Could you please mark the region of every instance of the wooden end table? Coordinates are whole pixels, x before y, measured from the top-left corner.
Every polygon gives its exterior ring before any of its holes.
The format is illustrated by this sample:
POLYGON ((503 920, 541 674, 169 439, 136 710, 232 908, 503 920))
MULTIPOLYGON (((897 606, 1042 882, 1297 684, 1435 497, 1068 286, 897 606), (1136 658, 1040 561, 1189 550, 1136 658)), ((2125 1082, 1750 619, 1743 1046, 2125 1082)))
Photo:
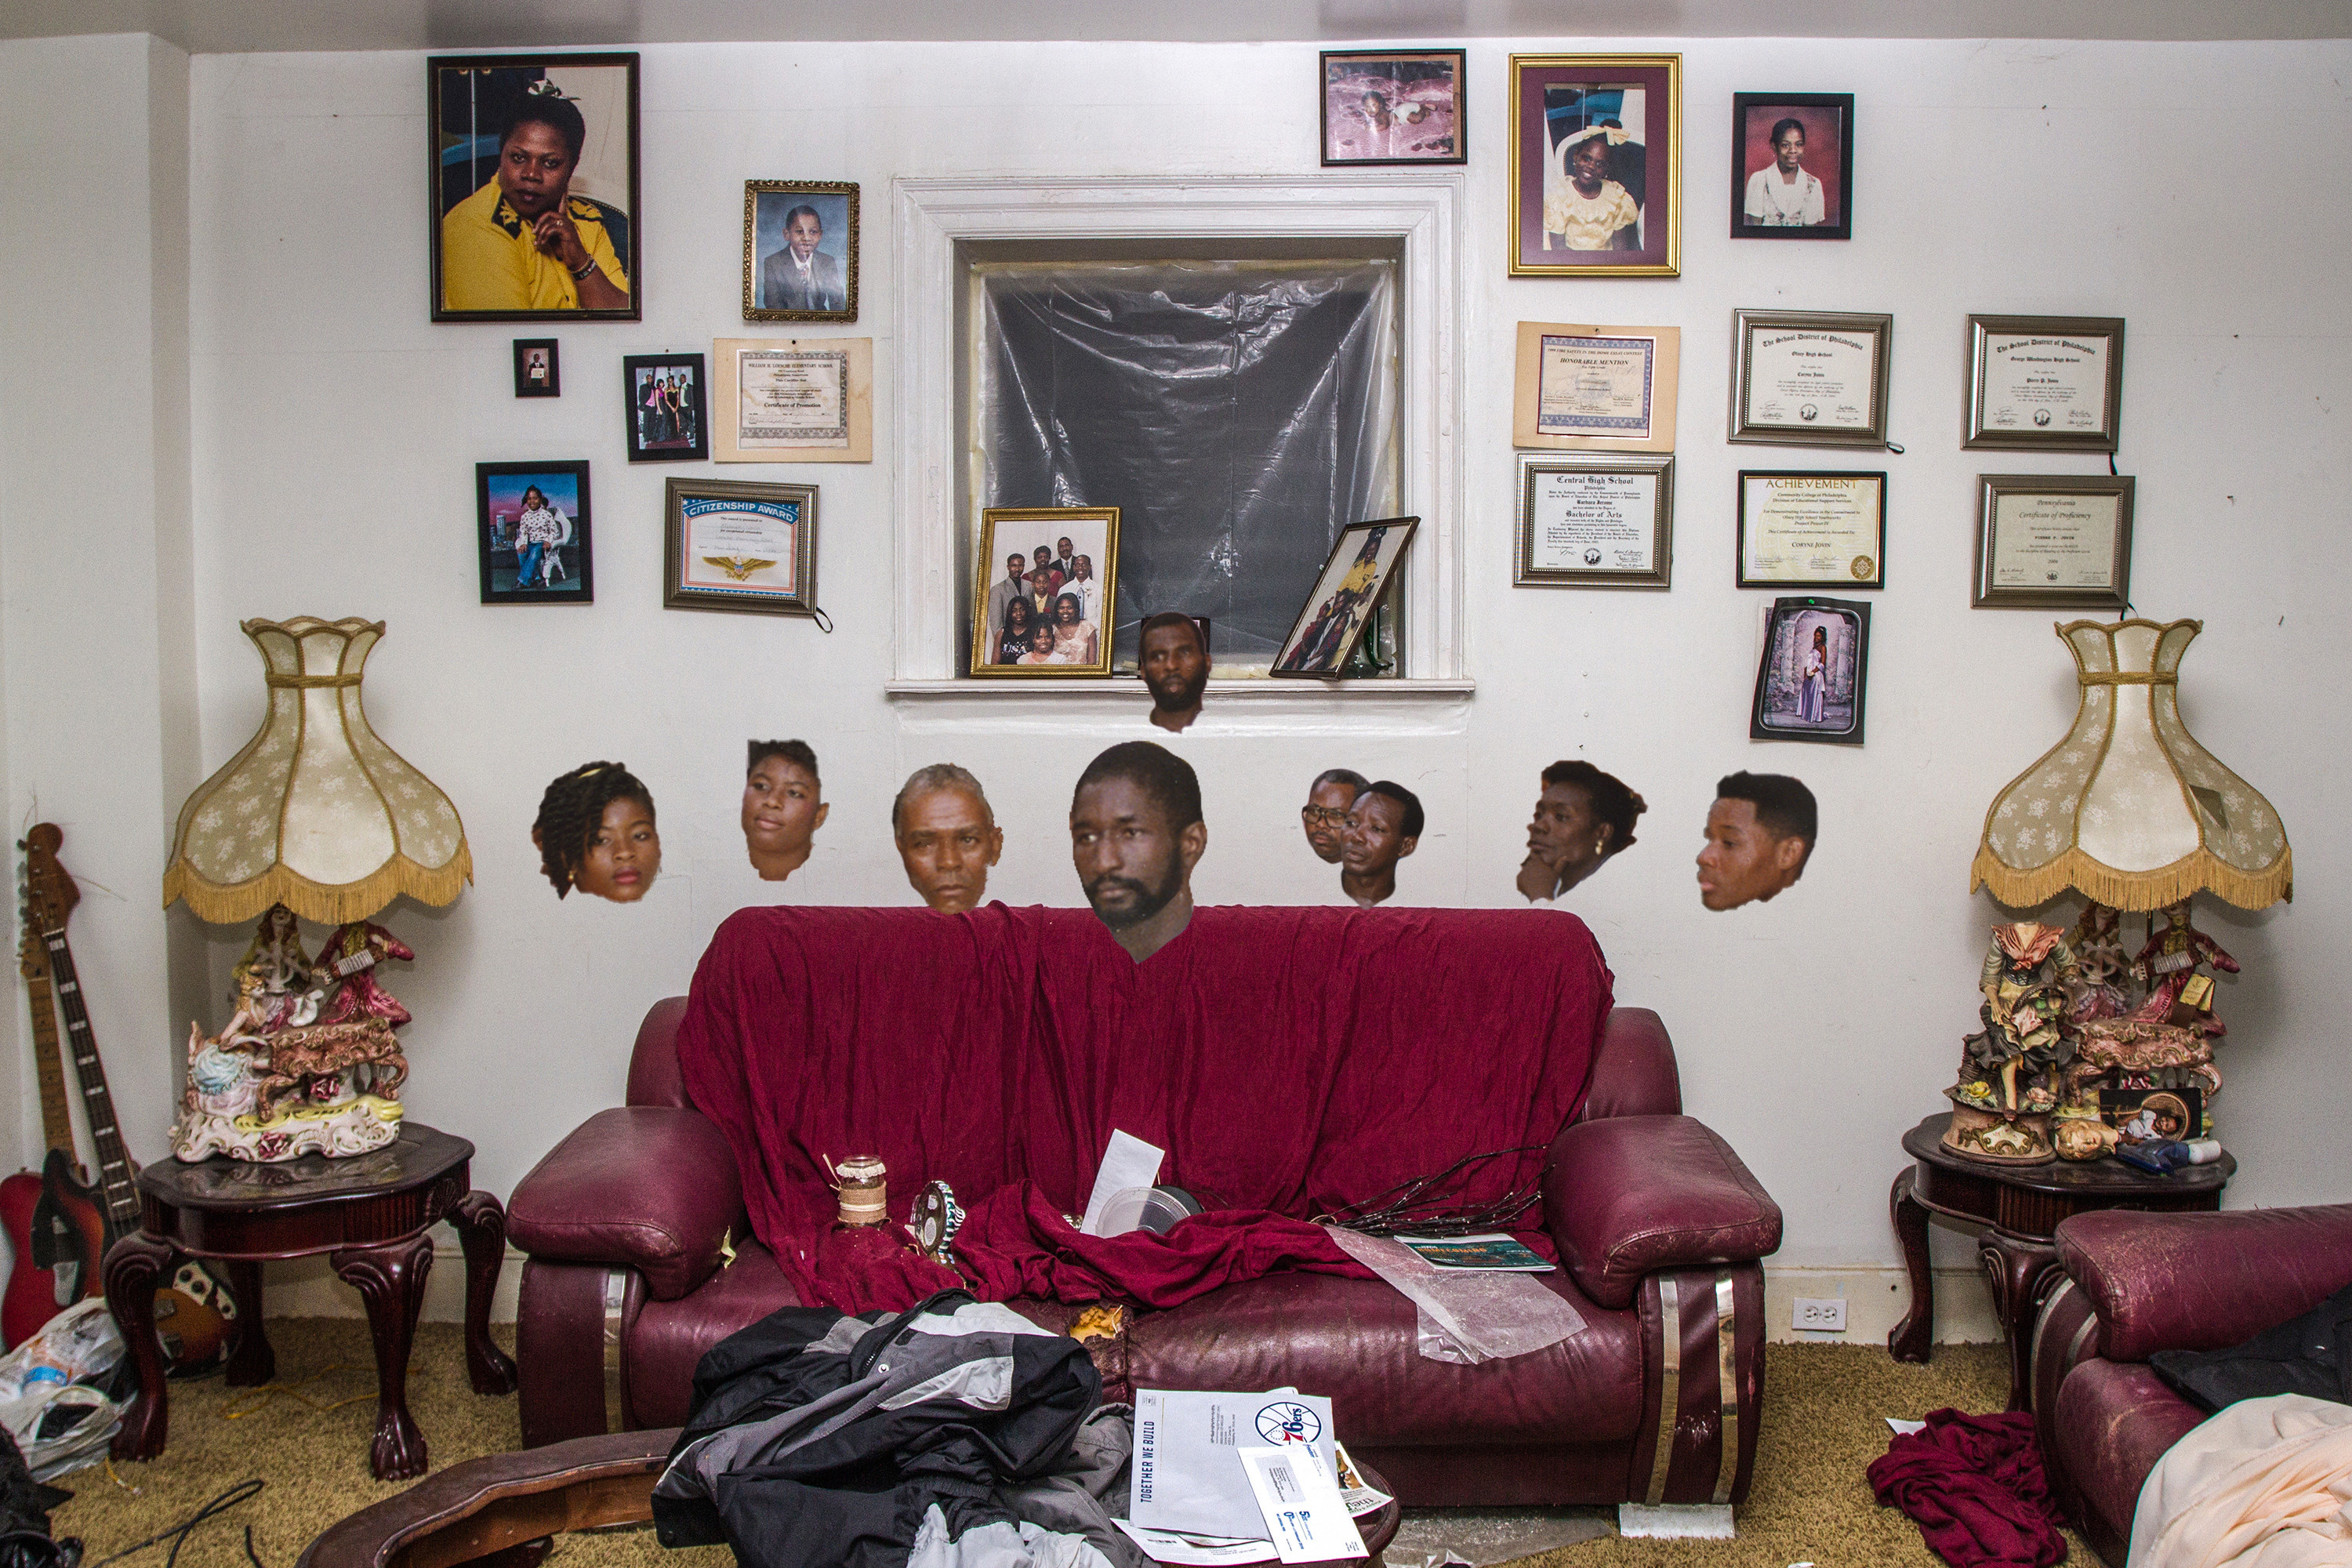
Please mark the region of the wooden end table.
POLYGON ((238 1309, 225 1381, 233 1387, 267 1384, 276 1370, 263 1320, 262 1262, 326 1252, 337 1275, 359 1289, 366 1305, 379 1378, 379 1409, 370 1463, 377 1479, 414 1479, 426 1469, 426 1445, 405 1404, 406 1369, 432 1258, 429 1226, 446 1218, 459 1232, 467 1269, 466 1342, 470 1384, 478 1394, 510 1394, 518 1384, 513 1363, 490 1340, 488 1317, 504 1252, 505 1215, 495 1196, 469 1189, 470 1142, 407 1121, 394 1142, 364 1154, 334 1160, 313 1154, 277 1164, 215 1158, 192 1164, 168 1158, 140 1169, 141 1227, 109 1248, 103 1268, 107 1301, 136 1363, 140 1389, 110 1448, 117 1459, 150 1459, 163 1451, 168 1426, 167 1384, 152 1310, 154 1291, 182 1252, 222 1262, 238 1309))
POLYGON ((2163 1176, 2145 1173, 2109 1155, 2095 1161, 2004 1167, 1970 1159, 1942 1146, 1950 1113, 1928 1117, 1905 1135, 1901 1143, 1915 1163, 1896 1174, 1889 1197, 1892 1219, 1904 1256, 1911 1293, 1910 1311, 1888 1335, 1889 1351, 1896 1360, 1925 1363, 1933 1342, 1933 1305, 1927 1236, 1929 1214, 1941 1214, 1978 1235, 1979 1266, 1987 1277, 2011 1352, 2011 1381, 2008 1409, 2030 1408, 2032 1327, 2042 1300, 2061 1272, 2053 1231, 2070 1215, 2109 1209, 2172 1212, 2218 1211, 2221 1193, 2237 1166, 2226 1152, 2217 1163, 2186 1167, 2163 1176))

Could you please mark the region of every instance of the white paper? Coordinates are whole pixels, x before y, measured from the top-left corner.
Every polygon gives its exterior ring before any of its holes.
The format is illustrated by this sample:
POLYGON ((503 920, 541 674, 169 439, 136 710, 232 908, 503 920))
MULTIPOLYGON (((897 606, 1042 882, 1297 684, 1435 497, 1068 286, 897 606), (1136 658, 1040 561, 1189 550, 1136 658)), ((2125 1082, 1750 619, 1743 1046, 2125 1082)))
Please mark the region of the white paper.
POLYGON ((1237 1456, 1240 1446, 1302 1447, 1313 1452, 1317 1463, 1334 1476, 1330 1400, 1285 1388, 1264 1393, 1140 1390, 1135 1394, 1135 1444, 1130 1473, 1129 1519, 1140 1527, 1230 1538, 1262 1536, 1265 1529, 1253 1489, 1237 1456))
POLYGON ((1104 1209, 1113 1195, 1125 1189, 1155 1185, 1165 1156, 1164 1152, 1122 1131, 1113 1131, 1080 1227, 1083 1234, 1098 1237, 1107 1234, 1100 1228, 1104 1209))
POLYGON ((1925 1421, 1912 1421, 1891 1417, 1885 1417, 1886 1423, 1896 1435, 1911 1435, 1924 1430, 1926 1426, 1925 1421))
POLYGON ((1272 1541, 1263 1538, 1227 1538, 1194 1535, 1140 1527, 1126 1520, 1111 1521, 1156 1563, 1174 1568, 1221 1568, 1225 1565, 1262 1563, 1276 1555, 1272 1541))
POLYGON ((1285 1563, 1313 1563, 1369 1555, 1341 1498, 1333 1473, 1312 1450, 1299 1444, 1279 1447, 1244 1446, 1237 1451, 1279 1558, 1285 1563))

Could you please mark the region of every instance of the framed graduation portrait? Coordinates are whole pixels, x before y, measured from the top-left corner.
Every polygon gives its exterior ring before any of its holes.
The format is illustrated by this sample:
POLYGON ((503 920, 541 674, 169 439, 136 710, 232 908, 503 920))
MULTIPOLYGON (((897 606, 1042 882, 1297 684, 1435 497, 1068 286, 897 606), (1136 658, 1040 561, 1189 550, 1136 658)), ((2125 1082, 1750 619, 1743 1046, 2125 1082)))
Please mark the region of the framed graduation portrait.
POLYGON ((858 313, 858 184, 842 182, 748 181, 745 186, 743 275, 743 316, 745 320, 855 322, 858 313))
POLYGON ((432 320, 438 321, 639 320, 641 233, 638 226, 637 53, 440 56, 428 58, 432 320))
POLYGON ((1679 273, 1680 63, 1680 55, 1511 57, 1513 126, 1511 134, 1509 273, 1516 276, 1672 277, 1679 273))

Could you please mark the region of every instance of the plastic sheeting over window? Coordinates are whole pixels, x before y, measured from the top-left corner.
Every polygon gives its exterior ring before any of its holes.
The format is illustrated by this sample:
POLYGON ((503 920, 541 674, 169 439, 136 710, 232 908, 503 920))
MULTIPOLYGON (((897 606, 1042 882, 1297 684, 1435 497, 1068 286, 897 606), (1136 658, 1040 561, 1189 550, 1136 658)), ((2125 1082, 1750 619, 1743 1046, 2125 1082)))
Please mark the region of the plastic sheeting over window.
POLYGON ((1113 659, 1132 666, 1141 618, 1171 608, 1211 618, 1216 665, 1269 665, 1342 526, 1394 513, 1397 489, 1396 263, 1379 260, 982 264, 974 267, 975 360, 972 413, 978 506, 1117 506, 1122 509, 1113 659))

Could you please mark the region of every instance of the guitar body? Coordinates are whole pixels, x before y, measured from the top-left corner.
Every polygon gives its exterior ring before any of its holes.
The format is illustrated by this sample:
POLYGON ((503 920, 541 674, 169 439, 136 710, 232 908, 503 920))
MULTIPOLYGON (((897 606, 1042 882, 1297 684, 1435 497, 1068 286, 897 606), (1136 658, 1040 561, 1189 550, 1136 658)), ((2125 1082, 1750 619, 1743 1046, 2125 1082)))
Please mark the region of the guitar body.
POLYGON ((43 1177, 28 1171, 0 1180, 0 1229, 5 1229, 15 1259, 5 1293, 0 1295, 0 1342, 10 1350, 24 1342, 60 1309, 55 1300, 54 1273, 39 1266, 34 1255, 33 1227, 43 1188, 43 1177))
POLYGON ((33 1213, 31 1261, 38 1264, 47 1256, 46 1270, 53 1279, 52 1313, 86 1298, 102 1295, 102 1260, 116 1237, 101 1191, 94 1184, 79 1180, 73 1160, 64 1149, 49 1152, 40 1177, 41 1191, 33 1213))

